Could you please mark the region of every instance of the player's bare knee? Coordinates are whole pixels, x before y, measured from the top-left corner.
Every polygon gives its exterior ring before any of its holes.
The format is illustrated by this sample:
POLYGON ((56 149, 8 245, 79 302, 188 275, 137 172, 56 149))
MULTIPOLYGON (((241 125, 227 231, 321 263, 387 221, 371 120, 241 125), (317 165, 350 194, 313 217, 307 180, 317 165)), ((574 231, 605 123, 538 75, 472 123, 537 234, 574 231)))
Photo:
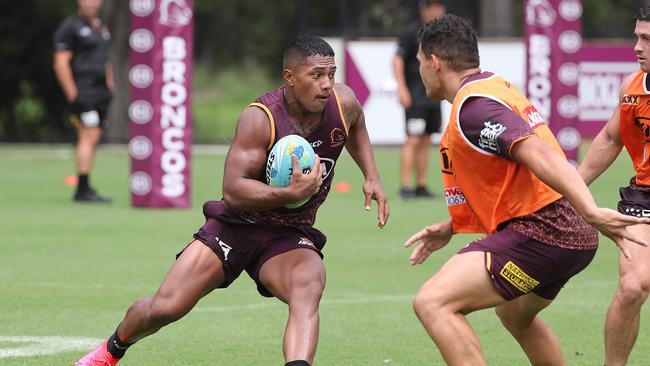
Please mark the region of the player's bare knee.
POLYGON ((300 279, 294 282, 291 289, 289 301, 292 303, 299 301, 300 303, 316 305, 320 300, 324 291, 325 283, 324 276, 308 276, 310 277, 300 279))
POLYGON ((442 298, 434 293, 427 291, 420 290, 416 296, 413 301, 413 309, 420 319, 425 318, 423 317, 429 318, 433 317, 440 313, 443 309, 443 303, 442 298))
POLYGON ((632 306, 640 306, 646 299, 649 293, 650 287, 647 281, 642 281, 636 274, 627 274, 620 278, 619 286, 616 297, 625 305, 632 306))

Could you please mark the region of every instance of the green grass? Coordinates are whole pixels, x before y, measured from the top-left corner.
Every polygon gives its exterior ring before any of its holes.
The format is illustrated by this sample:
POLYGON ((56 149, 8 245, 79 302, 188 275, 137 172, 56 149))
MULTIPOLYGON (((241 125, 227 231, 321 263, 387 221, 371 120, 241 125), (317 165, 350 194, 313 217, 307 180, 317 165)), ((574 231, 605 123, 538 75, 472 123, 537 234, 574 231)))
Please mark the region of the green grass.
MULTIPOLYGON (((71 202, 72 189, 63 185, 64 177, 74 172, 70 147, 0 146, 0 352, 22 344, 2 337, 15 336, 57 336, 103 338, 111 334, 133 300, 152 294, 174 259, 175 253, 184 246, 202 223, 201 203, 220 197, 223 154, 193 154, 193 208, 155 210, 131 208, 127 188, 128 158, 124 148, 100 150, 92 179, 99 191, 114 198, 111 206, 76 205, 71 202)), ((443 364, 439 353, 413 314, 410 300, 423 282, 450 256, 473 237, 462 235, 419 267, 408 265, 409 250, 402 248, 403 241, 422 226, 448 216, 442 200, 407 202, 397 200, 399 151, 395 148, 378 148, 376 156, 391 206, 391 217, 385 230, 376 229, 376 209, 365 213, 360 188, 363 179, 351 159, 344 154, 337 166, 335 182, 346 180, 354 186, 351 193, 333 193, 319 212, 317 226, 329 236, 324 252, 328 282, 321 309, 321 330, 316 365, 388 365, 401 366, 443 364)), ((216 291, 202 300, 187 317, 134 346, 125 359, 123 365, 283 365, 281 346, 287 308, 277 300, 259 297, 251 280, 244 274, 230 289, 216 291)), ((617 282, 617 253, 612 242, 604 239, 593 263, 567 285, 553 305, 542 313, 542 318, 557 332, 569 365, 602 365, 602 328, 605 312, 617 282)), ((528 365, 522 351, 501 325, 491 309, 469 315, 490 365, 528 365)), ((622 158, 591 187, 600 205, 616 207, 618 187, 627 183, 632 168, 627 158, 622 158)), ((84 353, 80 349, 48 356, 0 358, 0 365, 70 365, 84 353)), ((642 331, 628 365, 647 365, 650 334, 642 321, 642 331)), ((440 191, 438 168, 429 174, 435 190, 440 191)))

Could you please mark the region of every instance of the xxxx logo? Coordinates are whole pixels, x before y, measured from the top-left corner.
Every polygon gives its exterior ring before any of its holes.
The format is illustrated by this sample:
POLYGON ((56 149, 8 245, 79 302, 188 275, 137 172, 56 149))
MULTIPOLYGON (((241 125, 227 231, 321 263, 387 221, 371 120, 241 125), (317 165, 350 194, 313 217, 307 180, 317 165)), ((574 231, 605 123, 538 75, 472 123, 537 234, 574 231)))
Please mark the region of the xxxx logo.
POLYGON ((620 104, 623 105, 639 105, 641 97, 640 96, 628 95, 624 95, 621 100, 620 104))

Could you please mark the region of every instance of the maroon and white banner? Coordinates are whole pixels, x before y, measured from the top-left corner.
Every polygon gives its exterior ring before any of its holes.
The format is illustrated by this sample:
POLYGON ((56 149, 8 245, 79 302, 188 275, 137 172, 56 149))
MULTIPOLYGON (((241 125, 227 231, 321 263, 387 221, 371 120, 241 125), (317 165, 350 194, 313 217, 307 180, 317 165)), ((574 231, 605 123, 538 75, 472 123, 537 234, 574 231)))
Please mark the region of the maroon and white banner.
POLYGON ((130 102, 128 110, 130 129, 129 151, 131 158, 131 174, 129 178, 132 206, 137 207, 190 207, 190 153, 192 136, 191 125, 191 96, 193 40, 193 0, 130 0, 131 30, 129 39, 130 55, 129 79, 130 83, 130 102))
POLYGON ((585 43, 581 51, 580 74, 579 88, 581 131, 584 137, 595 137, 612 115, 619 102, 619 89, 624 78, 629 74, 637 71, 639 67, 634 50, 634 42, 626 43, 585 43))
POLYGON ((577 162, 581 138, 579 115, 578 87, 580 54, 582 43, 581 28, 582 0, 526 0, 524 4, 524 27, 526 54, 526 88, 528 97, 538 110, 556 136, 568 159, 577 162))

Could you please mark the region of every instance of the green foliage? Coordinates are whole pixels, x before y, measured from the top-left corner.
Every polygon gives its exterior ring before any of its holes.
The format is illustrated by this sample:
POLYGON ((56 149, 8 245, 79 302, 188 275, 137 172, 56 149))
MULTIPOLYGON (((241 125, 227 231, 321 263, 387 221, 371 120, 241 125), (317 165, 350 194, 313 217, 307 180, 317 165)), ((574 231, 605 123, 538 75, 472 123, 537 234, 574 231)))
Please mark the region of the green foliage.
POLYGON ((20 3, 4 7, 0 19, 0 34, 7 35, 0 43, 0 86, 0 141, 51 141, 63 139, 66 132, 65 101, 57 86, 52 67, 52 35, 59 22, 74 9, 75 1, 49 1, 25 0, 20 3))
POLYGON ((194 67, 193 120, 193 134, 195 142, 204 143, 229 143, 234 135, 236 123, 243 109, 257 97, 279 85, 279 81, 275 82, 260 68, 251 65, 245 65, 241 68, 232 68, 217 72, 205 67, 194 67))
POLYGON ((631 39, 634 27, 634 21, 633 19, 638 1, 634 0, 610 0, 606 1, 600 0, 585 0, 583 3, 583 33, 586 38, 614 38, 631 39))

